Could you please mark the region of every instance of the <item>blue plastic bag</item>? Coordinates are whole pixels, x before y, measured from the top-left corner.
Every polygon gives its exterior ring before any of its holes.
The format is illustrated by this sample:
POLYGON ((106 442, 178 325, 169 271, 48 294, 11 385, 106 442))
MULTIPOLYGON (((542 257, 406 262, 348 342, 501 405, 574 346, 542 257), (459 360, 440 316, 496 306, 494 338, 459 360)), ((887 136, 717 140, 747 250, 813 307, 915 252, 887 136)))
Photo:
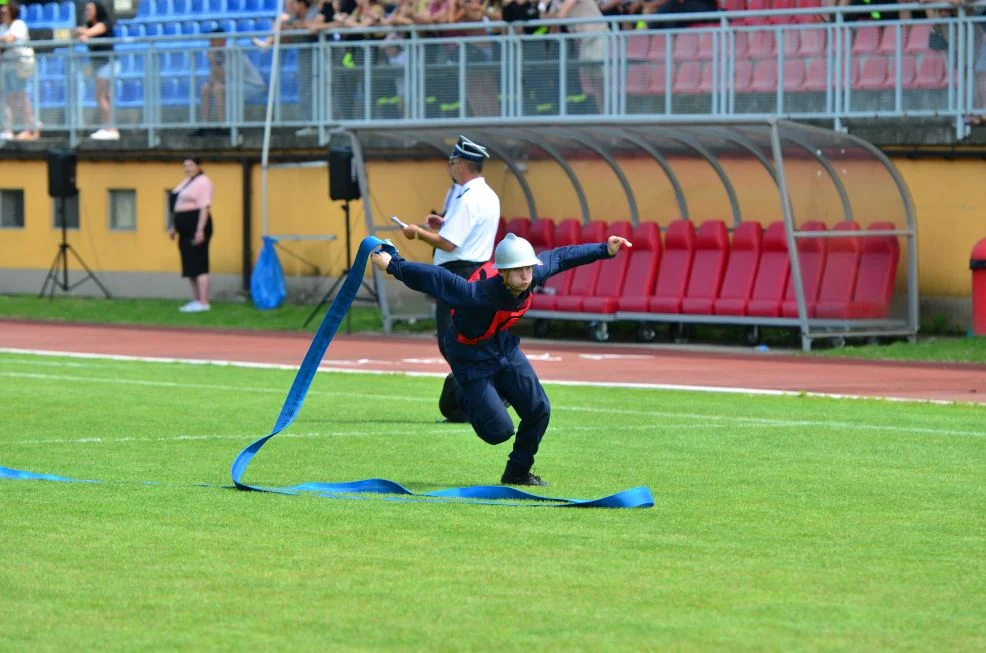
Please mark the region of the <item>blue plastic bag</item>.
POLYGON ((275 249, 276 239, 265 236, 263 238, 264 244, 251 277, 251 297, 256 308, 262 310, 270 310, 278 308, 286 297, 286 287, 282 268, 275 249))

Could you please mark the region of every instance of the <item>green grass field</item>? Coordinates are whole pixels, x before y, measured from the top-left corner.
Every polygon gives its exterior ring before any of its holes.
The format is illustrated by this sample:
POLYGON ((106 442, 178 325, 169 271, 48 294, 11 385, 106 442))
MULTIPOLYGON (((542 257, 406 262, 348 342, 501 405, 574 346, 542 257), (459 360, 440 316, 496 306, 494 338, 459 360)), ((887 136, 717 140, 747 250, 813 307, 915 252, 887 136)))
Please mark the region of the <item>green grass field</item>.
MULTIPOLYGON (((986 453, 981 406, 679 393, 597 387, 548 386, 554 415, 535 470, 552 483, 546 495, 593 498, 644 483, 655 493, 654 509, 614 511, 343 500, 247 493, 196 484, 229 485, 228 469, 236 452, 271 428, 293 376, 291 371, 0 355, 0 466, 106 481, 97 485, 0 480, 3 556, 0 568, 0 651, 89 650, 683 651, 982 650, 986 647, 986 453)), ((319 375, 297 423, 263 450, 248 471, 247 481, 270 485, 383 477, 417 490, 496 483, 508 450, 483 444, 467 426, 436 424, 439 379, 326 373, 319 375)))

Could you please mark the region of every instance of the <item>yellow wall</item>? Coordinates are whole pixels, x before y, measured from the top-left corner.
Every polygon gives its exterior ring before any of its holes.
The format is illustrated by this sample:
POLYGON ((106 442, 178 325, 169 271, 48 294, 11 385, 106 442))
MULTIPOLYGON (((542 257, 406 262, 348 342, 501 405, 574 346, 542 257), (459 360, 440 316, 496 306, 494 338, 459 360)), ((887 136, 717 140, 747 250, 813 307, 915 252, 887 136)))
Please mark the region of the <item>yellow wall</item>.
MULTIPOLYGON (((180 165, 160 163, 78 163, 82 229, 70 233, 70 240, 88 262, 103 271, 178 272, 176 245, 167 240, 164 229, 164 191, 182 179, 180 165), (108 227, 107 192, 108 188, 135 188, 138 202, 137 232, 111 232, 108 227)), ((984 162, 896 159, 896 163, 909 186, 918 215, 921 292, 927 296, 963 296, 969 294, 968 252, 976 241, 986 235, 986 185, 982 181, 984 162)), ((284 242, 284 246, 319 265, 323 274, 336 274, 345 267, 343 203, 329 200, 326 168, 272 169, 269 173, 269 230, 276 234, 338 234, 339 241, 284 242)), ((0 188, 24 188, 27 226, 22 230, 0 230, 0 268, 47 269, 60 237, 52 225, 45 162, 0 162, 0 188)), ((426 162, 372 162, 367 169, 373 194, 371 206, 379 225, 395 214, 407 221, 421 221, 430 209, 439 209, 449 183, 445 161, 426 162)), ((213 215, 216 230, 211 253, 215 273, 240 273, 242 243, 241 168, 239 164, 208 164, 205 169, 217 186, 213 215)), ((851 195, 856 218, 864 227, 874 220, 891 220, 904 225, 904 217, 885 172, 879 166, 862 162, 840 162, 836 166, 851 195)), ((833 224, 840 207, 838 197, 816 163, 810 161, 790 161, 786 170, 796 220, 820 219, 833 224)), ((621 162, 636 194, 640 218, 665 224, 678 216, 673 191, 662 171, 652 160, 636 159, 621 162)), ((693 221, 717 218, 731 221, 726 194, 711 167, 698 161, 674 160, 675 169, 683 186, 693 221)), ((723 161, 723 166, 734 181, 744 218, 768 222, 782 217, 777 195, 765 170, 750 161, 723 161)), ((525 176, 537 196, 539 215, 557 220, 580 216, 577 198, 567 177, 554 162, 531 162, 525 176)), ((584 184, 590 211, 595 219, 618 220, 630 218, 625 198, 612 171, 601 160, 574 161, 573 166, 584 184)), ((502 163, 494 161, 487 167, 487 179, 501 197, 503 216, 528 215, 521 188, 502 163)), ((252 228, 254 257, 260 252, 262 225, 261 169, 256 165, 253 176, 252 228)), ((430 261, 431 251, 420 242, 407 243, 397 232, 387 232, 406 257, 430 261)), ((353 248, 366 234, 362 201, 351 203, 353 248)), ((284 254, 280 258, 287 274, 310 274, 310 269, 284 254)))

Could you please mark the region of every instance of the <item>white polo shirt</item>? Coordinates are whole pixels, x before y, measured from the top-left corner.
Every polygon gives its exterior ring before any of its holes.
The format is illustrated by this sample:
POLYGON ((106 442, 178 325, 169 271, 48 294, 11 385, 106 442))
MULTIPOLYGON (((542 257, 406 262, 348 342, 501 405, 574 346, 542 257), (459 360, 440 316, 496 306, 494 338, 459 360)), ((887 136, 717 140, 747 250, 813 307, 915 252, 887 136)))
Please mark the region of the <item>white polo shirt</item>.
POLYGON ((486 262, 492 257, 495 237, 500 217, 500 201, 496 194, 486 183, 484 177, 478 177, 462 185, 455 196, 450 198, 448 210, 439 235, 455 245, 456 249, 450 252, 435 248, 434 263, 440 265, 454 261, 486 262))

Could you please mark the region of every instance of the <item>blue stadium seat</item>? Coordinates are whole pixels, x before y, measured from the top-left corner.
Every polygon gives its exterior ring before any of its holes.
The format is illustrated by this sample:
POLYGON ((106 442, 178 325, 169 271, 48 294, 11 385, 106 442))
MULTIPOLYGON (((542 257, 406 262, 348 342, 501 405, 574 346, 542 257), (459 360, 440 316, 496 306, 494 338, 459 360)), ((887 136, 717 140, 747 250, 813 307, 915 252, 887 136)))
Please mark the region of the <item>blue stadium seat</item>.
POLYGON ((163 36, 175 36, 181 34, 180 23, 170 22, 163 24, 163 36))
POLYGON ((159 19, 170 17, 171 13, 170 3, 169 0, 153 0, 154 4, 154 8, 153 15, 159 19))
POLYGON ((200 22, 200 32, 204 34, 204 33, 208 33, 218 28, 219 24, 216 20, 209 20, 200 22))
POLYGON ((38 57, 38 59, 41 63, 41 75, 45 77, 64 78, 66 70, 65 65, 66 59, 62 54, 50 54, 38 57))
POLYGON ((244 13, 251 14, 256 14, 262 12, 261 4, 261 0, 244 0, 243 7, 244 13))
POLYGON ((25 7, 25 22, 30 26, 37 26, 42 20, 42 5, 36 4, 32 4, 25 7))
POLYGON ((136 20, 147 20, 154 16, 153 11, 154 3, 150 0, 139 0, 136 15, 136 20))
POLYGON ((195 16, 199 16, 205 13, 205 6, 204 0, 189 0, 187 10, 189 15, 195 16))
POLYGON ((281 99, 282 103, 298 103, 300 96, 297 72, 285 72, 281 78, 281 99))
POLYGON ((226 13, 231 14, 242 13, 243 9, 243 0, 227 0, 226 13))
POLYGON ((114 27, 114 33, 116 37, 121 38, 127 38, 131 36, 130 31, 130 26, 126 24, 118 23, 114 27))
POLYGON ((206 52, 202 50, 194 53, 195 64, 195 72, 198 77, 207 77, 211 67, 206 52))
POLYGON ((76 10, 74 2, 64 1, 59 4, 58 17, 59 23, 71 27, 76 25, 76 10))
POLYGON ((228 19, 222 19, 218 21, 220 27, 224 33, 232 33, 236 31, 235 24, 232 20, 228 19))
POLYGON ((272 66, 272 50, 266 50, 252 49, 246 51, 246 56, 254 65, 263 76, 269 77, 269 73, 272 66))
POLYGON ((186 0, 172 0, 172 8, 171 13, 173 17, 179 18, 184 16, 188 13, 186 0))
POLYGON ((116 85, 116 93, 115 102, 118 107, 128 107, 141 106, 143 103, 143 79, 128 79, 126 80, 117 80, 116 85))
POLYGON ((59 7, 57 3, 51 2, 42 5, 42 18, 43 22, 49 25, 55 25, 58 21, 58 15, 59 7))
POLYGON ((148 23, 145 28, 146 32, 146 36, 151 38, 163 35, 162 34, 162 25, 159 23, 148 23))
POLYGON ((255 31, 255 25, 253 19, 239 19, 236 24, 236 32, 251 32, 255 31))
POLYGON ((298 69, 298 50, 293 48, 286 48, 281 50, 281 62, 282 70, 296 72, 298 69))
POLYGON ((40 106, 43 108, 64 108, 66 100, 66 89, 64 80, 53 79, 51 80, 45 80, 40 83, 40 106))
POLYGON ((200 33, 199 24, 195 21, 185 21, 182 25, 182 33, 188 35, 195 35, 200 33))
POLYGON ((141 38, 146 36, 147 30, 147 25, 142 24, 131 23, 128 27, 129 36, 135 38, 141 38))
POLYGON ((277 11, 278 0, 262 0, 262 9, 264 13, 276 13, 277 11))
POLYGON ((225 0, 206 0, 206 10, 209 15, 220 15, 225 13, 227 9, 225 0))
POLYGON ((170 51, 162 54, 162 72, 173 73, 187 73, 190 69, 188 54, 184 51, 170 51))
POLYGON ((255 19, 255 28, 257 31, 270 32, 272 31, 273 21, 265 18, 255 19))

